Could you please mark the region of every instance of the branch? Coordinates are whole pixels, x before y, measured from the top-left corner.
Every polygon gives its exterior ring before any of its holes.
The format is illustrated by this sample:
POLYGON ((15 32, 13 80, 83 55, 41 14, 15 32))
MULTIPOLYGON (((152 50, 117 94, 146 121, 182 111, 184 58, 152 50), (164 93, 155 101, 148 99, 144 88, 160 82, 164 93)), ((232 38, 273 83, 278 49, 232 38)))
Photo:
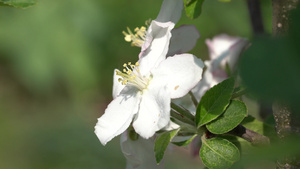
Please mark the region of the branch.
POLYGON ((288 31, 290 19, 290 10, 295 9, 297 5, 298 1, 299 0, 272 0, 272 29, 273 35, 283 35, 287 33, 288 31))
MULTIPOLYGON (((296 134, 300 135, 300 130, 299 117, 296 112, 292 110, 290 105, 278 101, 273 103, 273 113, 276 125, 276 132, 281 141, 283 142, 292 135, 296 134)), ((273 36, 277 36, 288 35, 289 23, 291 23, 290 18, 290 10, 295 9, 298 3, 298 0, 272 0, 272 28, 273 36)), ((293 156, 295 157, 288 157, 281 159, 277 159, 277 169, 288 169, 292 168, 296 169, 300 169, 299 161, 300 161, 299 157, 293 156)))
POLYGON ((264 28, 262 18, 260 5, 260 1, 258 0, 247 0, 247 4, 250 17, 252 28, 254 34, 259 34, 264 33, 264 28))
POLYGON ((244 127, 245 126, 239 125, 237 127, 227 133, 228 134, 240 137, 248 141, 253 145, 256 146, 269 145, 270 143, 270 142, 269 138, 265 136, 251 130, 244 127))

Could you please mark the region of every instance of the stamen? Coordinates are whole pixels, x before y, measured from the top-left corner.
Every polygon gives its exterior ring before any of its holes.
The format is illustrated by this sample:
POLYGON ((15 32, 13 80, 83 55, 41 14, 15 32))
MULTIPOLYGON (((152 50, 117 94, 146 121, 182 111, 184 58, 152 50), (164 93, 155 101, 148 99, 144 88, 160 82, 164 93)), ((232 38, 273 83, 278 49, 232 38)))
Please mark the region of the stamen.
MULTIPOLYGON (((147 28, 144 26, 139 27, 141 28, 137 27, 134 29, 135 35, 127 26, 127 32, 123 31, 122 33, 123 33, 125 37, 124 36, 125 41, 130 42, 131 42, 132 47, 133 46, 142 47, 142 46, 144 43, 146 38, 147 28)), ((147 27, 150 25, 151 19, 150 19, 145 22, 145 23, 147 27)))
POLYGON ((145 25, 148 27, 151 23, 151 19, 149 19, 145 21, 145 25))
POLYGON ((123 68, 123 72, 119 71, 116 71, 116 74, 122 77, 117 80, 123 85, 129 85, 136 86, 138 89, 143 90, 146 88, 147 88, 149 82, 149 78, 146 78, 142 76, 139 72, 139 67, 138 69, 139 63, 137 62, 134 64, 133 64, 130 62, 126 63, 128 64, 123 64, 124 70, 123 68))

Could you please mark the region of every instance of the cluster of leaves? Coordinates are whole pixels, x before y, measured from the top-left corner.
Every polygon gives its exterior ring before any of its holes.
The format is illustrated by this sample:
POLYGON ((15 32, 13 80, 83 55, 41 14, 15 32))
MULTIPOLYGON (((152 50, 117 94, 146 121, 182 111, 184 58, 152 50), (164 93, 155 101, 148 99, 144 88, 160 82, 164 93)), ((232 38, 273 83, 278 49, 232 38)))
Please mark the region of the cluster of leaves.
POLYGON ((5 6, 19 8, 26 8, 34 5, 38 2, 35 0, 0 0, 0 6, 5 6))
MULTIPOLYGON (((230 141, 222 137, 222 135, 227 133, 239 125, 247 115, 247 106, 241 101, 233 99, 231 98, 235 93, 234 91, 235 81, 232 77, 220 83, 209 90, 205 94, 198 105, 194 122, 194 126, 197 128, 196 132, 192 134, 190 139, 182 142, 176 142, 175 145, 182 146, 188 145, 197 135, 201 137, 202 145, 199 154, 204 164, 209 168, 228 168, 240 158, 240 153, 238 148, 230 141), (214 136, 211 138, 207 137, 207 133, 214 136)), ((159 163, 163 157, 164 151, 175 136, 180 135, 181 128, 173 131, 166 132, 158 136, 155 142, 155 153, 157 162, 159 163)))

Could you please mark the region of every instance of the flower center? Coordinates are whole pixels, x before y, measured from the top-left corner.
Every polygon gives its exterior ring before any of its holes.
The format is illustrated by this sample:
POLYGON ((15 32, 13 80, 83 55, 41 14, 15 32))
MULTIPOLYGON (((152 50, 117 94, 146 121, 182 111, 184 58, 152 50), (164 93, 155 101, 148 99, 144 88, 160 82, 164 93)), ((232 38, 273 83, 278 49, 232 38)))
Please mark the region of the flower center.
POLYGON ((137 61, 134 65, 130 63, 132 62, 128 62, 128 64, 125 63, 123 66, 124 67, 123 72, 119 71, 118 71, 115 73, 123 78, 119 78, 118 81, 121 82, 122 85, 131 85, 136 87, 142 91, 144 89, 146 89, 149 83, 150 79, 144 77, 140 74, 138 66, 139 66, 139 63, 137 61))
MULTIPOLYGON (((127 30, 128 32, 123 31, 122 33, 123 33, 125 37, 124 36, 125 41, 130 42, 131 42, 132 47, 133 46, 142 47, 142 46, 144 43, 146 39, 147 28, 144 26, 140 27, 136 27, 134 30, 135 33, 133 33, 127 26, 127 30)), ((146 26, 148 26, 151 21, 150 19, 145 22, 146 26)))

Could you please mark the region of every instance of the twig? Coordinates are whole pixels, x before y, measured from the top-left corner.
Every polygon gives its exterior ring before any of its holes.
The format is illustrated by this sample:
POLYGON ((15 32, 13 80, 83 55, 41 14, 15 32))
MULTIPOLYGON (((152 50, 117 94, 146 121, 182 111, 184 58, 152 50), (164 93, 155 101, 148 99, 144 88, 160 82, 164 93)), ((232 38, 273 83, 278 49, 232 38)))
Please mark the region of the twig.
POLYGON ((255 132, 249 129, 248 129, 241 125, 238 125, 238 126, 226 134, 237 136, 242 138, 248 141, 253 145, 256 146, 269 145, 270 143, 270 142, 269 138, 265 136, 255 132))
POLYGON ((196 98, 192 92, 190 90, 189 94, 191 97, 192 101, 196 108, 198 107, 198 102, 196 98))
POLYGON ((247 93, 248 91, 248 89, 246 88, 239 90, 233 93, 231 99, 234 99, 243 95, 247 93))
POLYGON ((171 103, 171 108, 182 115, 183 117, 187 118, 192 121, 194 121, 195 117, 186 109, 185 108, 178 105, 172 102, 171 103))
POLYGON ((175 119, 187 124, 189 124, 193 126, 195 125, 195 123, 189 119, 184 117, 184 116, 172 109, 171 112, 171 117, 173 117, 175 119))

